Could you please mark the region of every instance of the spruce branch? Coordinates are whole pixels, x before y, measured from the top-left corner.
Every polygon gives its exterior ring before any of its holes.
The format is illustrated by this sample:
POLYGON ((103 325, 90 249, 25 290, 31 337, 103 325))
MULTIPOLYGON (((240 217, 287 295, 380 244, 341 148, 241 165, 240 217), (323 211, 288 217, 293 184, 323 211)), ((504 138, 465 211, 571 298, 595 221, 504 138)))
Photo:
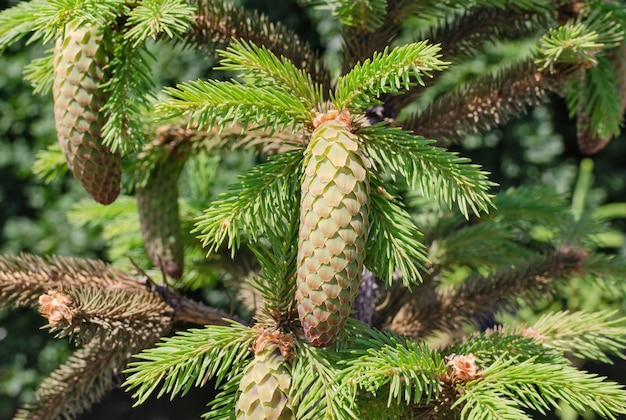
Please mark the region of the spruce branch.
POLYGON ((123 386, 129 391, 134 390, 133 397, 137 399, 136 405, 141 404, 160 387, 157 398, 167 393, 173 397, 177 395, 184 395, 194 386, 202 386, 210 379, 215 377, 218 385, 240 371, 250 355, 249 347, 258 334, 254 330, 232 321, 231 326, 208 326, 203 329, 195 329, 179 332, 175 336, 164 339, 155 346, 134 356, 136 361, 131 362, 125 373, 130 374, 123 386))
POLYGON ((202 418, 209 420, 232 420, 235 412, 237 400, 238 400, 239 387, 243 374, 243 369, 239 373, 230 375, 212 400, 207 403, 208 411, 202 415, 202 418))
POLYGON ((599 57, 597 65, 584 72, 584 80, 574 81, 566 92, 567 103, 570 110, 570 117, 577 115, 577 137, 580 150, 586 154, 592 154, 599 150, 614 136, 619 135, 623 112, 621 95, 616 88, 616 81, 612 62, 605 57, 599 57))
POLYGON ((296 354, 292 367, 292 377, 291 396, 293 404, 296 409, 295 418, 302 420, 308 420, 320 418, 359 419, 359 416, 348 389, 338 385, 337 379, 341 374, 342 370, 337 364, 336 356, 327 350, 316 348, 306 343, 300 343, 296 349, 296 354))
POLYGON ((33 0, 29 2, 21 2, 14 6, 5 10, 0 13, 0 52, 2 52, 10 45, 15 43, 32 31, 35 23, 36 13, 47 1, 42 0, 33 0))
POLYGON ((246 233, 254 239, 288 220, 293 220, 294 202, 299 198, 294 186, 295 177, 300 177, 302 154, 297 151, 293 151, 274 156, 264 164, 258 165, 252 169, 245 175, 241 176, 239 184, 232 186, 231 191, 220 196, 220 198, 207 208, 204 214, 198 218, 194 232, 198 233, 204 247, 208 249, 209 253, 217 252, 223 243, 227 240, 227 245, 234 255, 235 250, 240 246, 242 232, 246 233))
POLYGON ((390 327, 395 332, 412 336, 422 336, 436 330, 454 330, 469 322, 476 322, 491 317, 498 309, 518 307, 521 296, 528 304, 540 297, 552 293, 558 281, 579 270, 586 256, 585 252, 569 247, 563 247, 550 254, 537 256, 512 268, 504 268, 486 276, 475 274, 466 279, 458 288, 436 291, 427 299, 421 299, 418 306, 410 297, 397 313, 390 327))
MULTIPOLYGON (((511 418, 510 414, 520 415, 519 408, 513 408, 509 402, 514 402, 516 407, 530 408, 544 413, 551 408, 558 408, 558 400, 562 401, 581 415, 589 408, 605 418, 616 419, 615 414, 626 414, 626 392, 622 386, 599 376, 582 371, 567 365, 540 363, 533 359, 518 361, 514 359, 500 359, 485 369, 481 378, 467 383, 462 387, 462 393, 455 405, 463 406, 461 418, 466 419, 476 419, 483 418, 491 411, 494 418, 511 418)), ((531 418, 523 414, 513 418, 531 418)))
POLYGON ((279 58, 273 52, 262 46, 260 47, 244 40, 234 40, 225 51, 220 51, 220 69, 240 72, 248 84, 255 86, 280 87, 292 92, 304 103, 306 108, 310 109, 317 108, 324 100, 322 86, 314 83, 310 74, 295 66, 291 61, 284 57, 279 58))
POLYGON ((170 119, 183 115, 188 116, 192 124, 196 124, 200 129, 215 126, 224 127, 228 124, 237 122, 241 123, 244 130, 253 122, 258 123, 257 128, 267 129, 272 132, 278 129, 282 130, 287 129, 296 132, 312 120, 312 112, 292 93, 277 87, 268 88, 244 85, 234 81, 228 82, 212 80, 205 81, 200 80, 193 82, 180 83, 176 88, 165 88, 165 92, 170 95, 170 99, 157 103, 156 109, 170 119))
MULTIPOLYGON (((153 315, 160 319, 160 313, 171 313, 160 305, 159 300, 165 303, 175 311, 172 316, 175 321, 225 325, 224 319, 231 318, 227 314, 194 301, 162 286, 154 286, 149 278, 139 279, 100 261, 60 257, 50 257, 44 258, 27 254, 19 256, 0 256, 0 308, 29 306, 36 307, 40 297, 50 290, 67 290, 76 295, 77 302, 88 301, 89 313, 98 314, 106 312, 103 308, 109 308, 115 313, 115 308, 110 308, 108 299, 119 294, 117 299, 143 300, 148 306, 155 305, 161 309, 145 316, 150 320, 153 315)), ((134 314, 132 307, 129 313, 134 314)))
MULTIPOLYGON (((333 8, 333 15, 339 19, 342 24, 349 27, 353 27, 357 30, 363 32, 373 31, 380 27, 384 23, 387 10, 387 0, 357 0, 353 1, 347 0, 323 0, 327 5, 333 8)), ((309 0, 309 3, 316 2, 309 0)))
POLYGON ((19 256, 0 256, 0 304, 4 307, 34 306, 41 295, 49 289, 63 289, 73 287, 88 287, 93 286, 105 288, 140 289, 144 286, 131 277, 107 265, 101 261, 69 258, 53 257, 44 258, 26 254, 19 256))
POLYGON ((41 2, 37 11, 32 29, 35 32, 30 40, 41 39, 42 43, 46 44, 52 41, 63 31, 66 24, 73 21, 100 26, 107 26, 109 22, 113 21, 119 16, 127 13, 128 9, 125 0, 59 0, 51 1, 41 2))
POLYGON ((34 92, 43 95, 49 93, 52 89, 54 81, 54 57, 53 50, 46 50, 46 54, 42 57, 34 59, 24 67, 24 79, 30 82, 34 92))
POLYGON ((495 197, 493 202, 496 210, 487 215, 482 215, 481 219, 505 224, 520 229, 527 229, 531 226, 544 225, 550 227, 556 225, 558 221, 571 215, 571 209, 565 194, 558 193, 554 188, 542 186, 520 186, 499 192, 495 197))
MULTIPOLYGON (((250 249, 255 256, 262 269, 262 274, 252 280, 252 285, 260 294, 264 301, 261 309, 271 323, 276 324, 287 321, 292 321, 295 316, 294 299, 296 284, 294 280, 296 273, 297 239, 299 224, 295 217, 290 223, 276 225, 274 229, 267 231, 265 238, 268 244, 258 242, 249 244, 250 249)), ((296 214, 296 207, 291 214, 296 214)))
POLYGON ((342 372, 341 381, 355 394, 362 392, 375 398, 387 394, 387 407, 397 405, 422 405, 429 404, 432 400, 437 399, 442 389, 441 377, 446 370, 443 358, 435 351, 430 350, 426 344, 412 341, 388 334, 384 337, 379 337, 384 334, 373 330, 366 335, 357 339, 357 347, 345 351, 350 355, 344 360, 345 367, 342 372))
POLYGON ((495 328, 478 333, 474 333, 462 342, 453 345, 445 349, 444 353, 449 355, 460 354, 464 355, 473 354, 479 360, 481 368, 502 360, 513 360, 522 361, 531 359, 541 363, 552 364, 565 364, 569 363, 562 352, 550 346, 546 346, 532 334, 531 330, 499 328, 495 328))
POLYGON ((547 12, 549 9, 545 2, 541 0, 523 0, 519 1, 515 0, 472 0, 468 1, 462 0, 446 0, 441 2, 432 0, 426 0, 413 9, 414 13, 427 13, 431 15, 437 15, 433 11, 441 10, 449 11, 461 7, 471 8, 474 7, 485 7, 501 9, 511 8, 518 10, 523 10, 539 12, 547 12), (428 10, 432 10, 433 12, 428 13, 428 10))
POLYGON ((527 10, 510 7, 503 8, 491 7, 478 7, 465 10, 458 18, 445 21, 440 25, 430 30, 423 38, 441 45, 441 51, 446 59, 455 62, 462 58, 469 58, 478 51, 482 50, 486 44, 507 39, 519 39, 532 33, 538 29, 546 27, 548 23, 548 15, 543 11, 527 10))
POLYGON ((515 240, 515 233, 506 226, 496 223, 483 222, 469 226, 466 226, 451 233, 444 238, 436 241, 435 253, 430 257, 432 262, 440 267, 466 266, 474 270, 487 267, 496 268, 514 264, 521 259, 530 259, 533 255, 532 251, 526 248, 520 243, 515 240))
POLYGON ((546 101, 549 93, 556 90, 566 80, 576 75, 572 67, 558 67, 551 73, 539 71, 529 60, 502 71, 495 77, 490 75, 477 78, 460 91, 444 94, 421 113, 408 118, 403 123, 404 129, 425 137, 448 141, 460 140, 464 135, 475 133, 495 127, 524 112, 528 106, 534 106, 546 101))
POLYGON ((390 50, 386 47, 383 52, 374 53, 373 57, 355 65, 348 74, 341 76, 337 82, 337 92, 332 101, 336 108, 340 110, 347 108, 355 112, 363 111, 370 106, 380 103, 377 97, 383 94, 395 94, 407 89, 416 84, 423 84, 422 75, 431 77, 430 72, 445 69, 448 63, 441 61, 438 53, 441 48, 437 45, 429 45, 426 41, 404 45, 390 50))
MULTIPOLYGON (((375 192, 370 196, 371 214, 370 212, 371 223, 365 265, 390 285, 396 268, 400 271, 405 286, 418 283, 423 279, 419 270, 427 270, 423 267, 428 263, 424 246, 420 240, 422 236, 410 216, 403 207, 401 203, 394 199, 389 199, 382 194, 375 192)), ((385 184, 374 178, 371 185, 378 190, 385 184)))
POLYGON ((40 178, 43 179, 46 184, 51 182, 55 179, 67 172, 68 169, 65 157, 58 142, 56 142, 43 149, 37 151, 32 168, 32 172, 40 178))
POLYGON ((101 24, 113 20, 126 9, 125 0, 65 0, 49 1, 36 0, 28 2, 22 2, 0 13, 0 51, 16 42, 32 31, 29 43, 40 40, 45 44, 51 42, 63 28, 68 21, 77 20, 88 23, 101 24))
MULTIPOLYGON (((557 63, 564 64, 574 64, 581 67, 588 68, 597 65, 596 57, 603 48, 614 46, 622 39, 623 33, 611 26, 607 28, 605 33, 600 33, 590 27, 599 25, 588 25, 582 22, 568 23, 557 28, 551 28, 538 42, 536 64, 541 71, 547 69, 553 71, 557 63)), ((604 28, 609 25, 605 23, 604 28)))
POLYGON ((386 1, 386 10, 383 21, 378 25, 377 19, 369 16, 370 22, 377 25, 376 30, 366 30, 361 26, 351 26, 343 25, 342 30, 343 45, 341 53, 342 65, 342 73, 349 72, 352 67, 357 63, 364 61, 373 56, 374 53, 382 50, 393 43, 398 37, 401 30, 401 24, 410 14, 407 9, 411 9, 411 1, 386 1))
POLYGON ((540 341, 543 345, 585 360, 592 360, 607 363, 612 363, 610 356, 616 356, 624 358, 624 350, 626 346, 626 318, 615 318, 616 311, 601 311, 594 313, 581 311, 577 312, 562 311, 544 315, 530 327, 523 325, 518 326, 512 329, 514 332, 532 337, 540 341))
POLYGON ((581 269, 581 276, 595 283, 597 278, 602 278, 608 289, 613 289, 613 293, 626 295, 626 288, 624 285, 623 279, 626 274, 626 261, 615 256, 594 252, 587 258, 583 262, 581 269))
POLYGON ((128 13, 126 24, 127 30, 124 35, 124 39, 132 44, 132 47, 137 47, 148 39, 153 38, 162 33, 166 34, 169 38, 180 37, 181 34, 188 30, 194 16, 195 8, 186 4, 186 2, 179 0, 143 0, 128 13))
POLYGON ((271 22, 267 16, 221 0, 196 0, 197 8, 197 16, 190 32, 184 35, 184 45, 207 49, 211 52, 217 47, 227 45, 233 39, 243 39, 256 45, 264 45, 278 57, 284 57, 291 61, 298 68, 302 69, 312 76, 313 80, 328 89, 330 85, 330 76, 327 69, 322 65, 317 52, 313 50, 309 44, 303 41, 292 31, 280 23, 271 22))
POLYGON ((154 81, 147 57, 148 53, 144 46, 135 46, 121 41, 114 43, 114 49, 112 59, 109 64, 110 79, 101 86, 107 96, 107 100, 102 109, 106 116, 106 122, 102 129, 102 142, 112 150, 126 154, 137 149, 147 141, 144 132, 143 115, 147 109, 151 109, 151 102, 154 97, 154 81))
MULTIPOLYGON (((112 389, 118 384, 121 378, 121 372, 127 361, 128 348, 114 348, 104 349, 98 342, 93 342, 74 352, 65 363, 55 370, 40 385, 32 401, 27 402, 15 415, 14 419, 24 420, 37 418, 42 419, 51 419, 58 418, 73 419, 99 401, 112 389)), ((136 351, 140 349, 134 348, 129 351, 136 351)))
POLYGON ((470 159, 459 157, 455 153, 430 145, 434 142, 399 129, 386 127, 382 125, 359 128, 358 135, 364 139, 369 156, 380 165, 380 169, 393 177, 400 177, 406 181, 410 189, 421 191, 425 196, 435 198, 442 204, 449 206, 455 201, 464 216, 468 218, 468 208, 476 214, 481 210, 488 212, 492 196, 487 193, 488 188, 495 185, 487 179, 487 173, 479 169, 478 165, 468 163, 470 159))
POLYGON ((52 332, 57 332, 57 337, 74 336, 75 341, 82 343, 90 342, 96 340, 103 345, 122 346, 132 343, 134 347, 140 347, 136 342, 145 340, 142 336, 149 332, 149 336, 157 338, 171 327, 174 311, 172 307, 157 294, 144 289, 128 290, 119 289, 105 290, 96 287, 67 288, 62 291, 72 300, 73 317, 65 322, 55 322, 50 317, 48 326, 52 332))

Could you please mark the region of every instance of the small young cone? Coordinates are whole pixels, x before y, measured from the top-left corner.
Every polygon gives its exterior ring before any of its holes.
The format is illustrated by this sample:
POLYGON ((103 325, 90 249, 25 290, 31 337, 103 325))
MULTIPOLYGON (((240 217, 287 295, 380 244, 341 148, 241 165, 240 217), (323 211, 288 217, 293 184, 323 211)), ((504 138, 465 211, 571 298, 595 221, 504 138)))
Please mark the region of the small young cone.
POLYGON ((184 163, 173 156, 169 156, 167 160, 158 163, 154 168, 146 185, 138 189, 136 194, 140 224, 146 250, 155 266, 161 267, 166 274, 177 279, 182 276, 184 263, 184 255, 183 242, 179 217, 178 194, 178 180, 184 163))
POLYGON ((108 54, 102 30, 94 26, 86 25, 79 27, 75 24, 67 24, 63 35, 58 38, 54 51, 54 80, 53 91, 55 120, 58 139, 69 167, 75 178, 79 180, 87 192, 99 203, 109 204, 115 200, 120 193, 121 171, 121 156, 113 153, 101 143, 101 129, 104 122, 100 109, 104 102, 100 86, 105 76, 104 68, 108 60, 108 54))
POLYGON ((240 395, 236 405, 236 419, 241 420, 256 420, 260 419, 273 420, 286 420, 295 419, 289 396, 289 390, 291 383, 291 377, 284 364, 285 359, 281 354, 277 346, 272 344, 265 347, 245 369, 239 387, 240 395))
POLYGON ((328 346, 334 341, 345 324, 358 291, 364 259, 366 237, 369 229, 368 214, 369 187, 368 172, 370 164, 364 154, 357 138, 339 121, 331 120, 323 123, 314 131, 305 154, 304 165, 304 174, 301 186, 301 208, 297 265, 298 263, 296 296, 299 316, 307 339, 312 345, 319 347, 328 346))

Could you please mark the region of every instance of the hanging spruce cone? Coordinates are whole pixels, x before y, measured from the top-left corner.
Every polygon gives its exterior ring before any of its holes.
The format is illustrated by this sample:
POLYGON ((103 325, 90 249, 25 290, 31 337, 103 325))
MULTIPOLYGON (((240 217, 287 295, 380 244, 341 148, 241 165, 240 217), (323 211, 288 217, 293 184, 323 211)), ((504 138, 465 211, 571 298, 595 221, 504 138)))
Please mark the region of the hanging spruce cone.
POLYGON ((87 192, 99 203, 109 204, 115 200, 120 193, 121 171, 121 156, 113 153, 101 143, 101 129, 104 122, 100 108, 105 103, 100 86, 105 78, 104 68, 108 60, 107 48, 102 29, 87 24, 79 28, 77 24, 68 24, 62 37, 57 40, 54 52, 54 80, 53 91, 56 127, 58 139, 69 167, 75 178, 79 180, 87 192))
POLYGON ((292 409, 288 391, 291 383, 291 377, 285 365, 285 359, 275 344, 267 344, 263 350, 256 354, 254 359, 245 369, 239 387, 240 395, 236 405, 236 419, 241 420, 255 420, 259 419, 274 420, 287 420, 295 418, 292 409))
POLYGON ((140 224, 146 250, 155 266, 161 267, 167 275, 177 279, 182 276, 184 263, 184 249, 179 217, 178 195, 178 180, 185 161, 177 158, 176 154, 171 154, 164 160, 156 164, 151 173, 149 179, 144 187, 138 188, 136 194, 140 224))
POLYGON ((304 165, 304 175, 301 187, 301 210, 297 261, 298 265, 296 298, 298 302, 298 312, 306 337, 311 344, 319 347, 328 346, 334 341, 346 322, 359 287, 363 265, 366 238, 369 226, 368 217, 369 182, 368 177, 369 160, 364 156, 360 142, 348 129, 345 121, 329 120, 318 126, 313 133, 305 154, 304 165))

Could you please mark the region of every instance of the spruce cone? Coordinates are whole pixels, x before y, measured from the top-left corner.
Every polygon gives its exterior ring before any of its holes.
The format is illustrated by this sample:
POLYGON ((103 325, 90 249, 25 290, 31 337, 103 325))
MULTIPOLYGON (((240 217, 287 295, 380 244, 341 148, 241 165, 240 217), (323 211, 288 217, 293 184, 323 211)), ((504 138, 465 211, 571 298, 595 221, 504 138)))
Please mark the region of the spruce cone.
POLYGON ((255 355, 254 359, 245 369, 239 387, 240 395, 236 405, 236 419, 241 420, 255 420, 259 419, 276 420, 286 420, 295 418, 292 409, 288 393, 291 383, 291 377, 284 364, 285 360, 275 344, 268 344, 262 351, 255 355))
POLYGON ((368 219, 369 184, 368 177, 369 160, 365 157, 358 139, 339 121, 331 120, 323 123, 314 131, 305 154, 302 188, 298 254, 297 261, 298 265, 296 298, 298 302, 298 312, 307 340, 314 346, 321 347, 330 345, 336 338, 346 322, 359 287, 364 259, 365 244, 369 226, 368 219))
POLYGON ((178 181, 184 162, 180 160, 174 155, 170 155, 167 159, 158 163, 154 168, 146 185, 138 189, 136 194, 140 224, 146 250, 155 266, 161 267, 166 274, 177 279, 181 277, 183 272, 184 258, 183 240, 179 218, 178 194, 178 181))
POLYGON ((113 153, 101 143, 101 129, 104 122, 100 108, 105 103, 100 86, 105 77, 104 68, 108 60, 108 55, 103 32, 99 27, 87 25, 78 28, 76 24, 67 24, 63 37, 58 37, 54 51, 54 80, 53 91, 55 120, 58 139, 69 167, 75 178, 79 180, 87 192, 99 203, 110 204, 116 199, 120 192, 121 172, 121 156, 113 153))

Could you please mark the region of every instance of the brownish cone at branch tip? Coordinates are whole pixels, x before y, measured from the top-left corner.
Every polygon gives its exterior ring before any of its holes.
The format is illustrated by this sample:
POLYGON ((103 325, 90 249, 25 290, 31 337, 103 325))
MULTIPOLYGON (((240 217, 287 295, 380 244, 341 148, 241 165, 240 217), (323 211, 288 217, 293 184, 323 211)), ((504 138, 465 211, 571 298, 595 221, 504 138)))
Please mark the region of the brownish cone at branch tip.
POLYGON ((80 26, 75 22, 66 25, 64 32, 57 40, 54 52, 54 79, 53 90, 55 121, 58 139, 69 167, 76 179, 80 181, 85 190, 100 204, 111 204, 120 193, 121 171, 121 156, 110 151, 101 141, 101 130, 106 120, 101 110, 106 100, 101 87, 106 80, 106 66, 109 60, 108 43, 103 29, 93 25, 87 24, 80 26))

